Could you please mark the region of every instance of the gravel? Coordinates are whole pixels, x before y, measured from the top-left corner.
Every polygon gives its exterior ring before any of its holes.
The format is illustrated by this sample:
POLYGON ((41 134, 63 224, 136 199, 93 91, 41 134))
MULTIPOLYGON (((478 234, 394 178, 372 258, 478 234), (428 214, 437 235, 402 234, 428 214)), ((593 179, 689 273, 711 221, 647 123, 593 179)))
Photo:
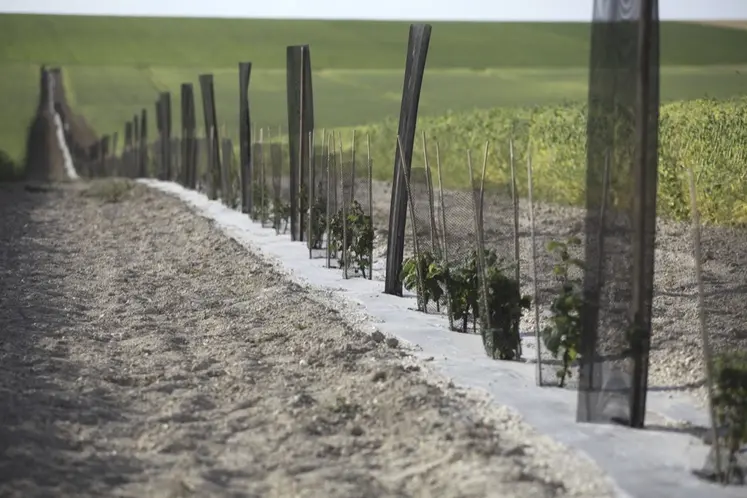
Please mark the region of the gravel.
POLYGON ((0 495, 11 497, 64 496, 180 497, 184 496, 455 497, 612 497, 609 482, 594 464, 533 431, 513 413, 490 404, 482 394, 459 390, 417 361, 395 341, 357 332, 310 290, 286 281, 260 258, 234 243, 180 202, 142 186, 108 181, 89 185, 77 183, 25 190, 21 185, 0 185, 0 421, 0 439, 4 444, 0 459, 0 495))

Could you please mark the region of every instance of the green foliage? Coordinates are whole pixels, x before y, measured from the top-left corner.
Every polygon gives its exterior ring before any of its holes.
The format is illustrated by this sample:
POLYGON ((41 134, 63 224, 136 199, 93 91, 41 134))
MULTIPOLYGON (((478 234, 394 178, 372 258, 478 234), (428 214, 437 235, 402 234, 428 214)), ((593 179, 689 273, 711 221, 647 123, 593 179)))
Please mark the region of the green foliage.
POLYGON ((421 251, 416 255, 412 256, 404 261, 400 277, 405 288, 410 291, 415 291, 418 296, 418 303, 420 311, 426 311, 430 302, 440 302, 444 295, 441 283, 446 273, 445 269, 430 251, 421 251), (420 282, 422 278, 422 287, 420 282))
MULTIPOLYGON (((531 151, 535 200, 584 207, 587 157, 587 107, 582 104, 568 103, 534 107, 500 108, 450 113, 437 117, 421 117, 418 122, 418 132, 424 132, 431 137, 429 155, 435 158, 435 140, 440 138, 439 147, 444 183, 449 188, 471 188, 469 177, 464 174, 464 150, 478 148, 490 139, 497 151, 488 158, 486 180, 488 189, 507 189, 511 181, 507 141, 512 137, 518 166, 524 162, 531 151)), ((728 100, 703 99, 661 105, 659 133, 659 195, 657 206, 660 215, 677 220, 687 221, 691 214, 686 170, 692 166, 696 175, 701 219, 707 223, 744 225, 747 221, 747 179, 743 165, 747 163, 747 97, 728 100)), ((370 135, 373 164, 388 164, 395 151, 390 136, 396 136, 398 122, 393 119, 365 130, 370 135)), ((623 207, 631 202, 630 175, 617 166, 611 174, 610 204, 623 207)), ((526 167, 517 167, 517 182, 520 196, 526 196, 526 167)), ((616 164, 630 164, 630 152, 611 159, 616 164)), ((424 163, 423 153, 416 147, 413 164, 424 163)), ((383 170, 373 170, 376 177, 385 181, 391 173, 383 170)))
POLYGON ((442 304, 444 301, 450 305, 449 312, 453 320, 460 323, 460 331, 466 333, 469 329, 469 318, 475 316, 478 305, 478 294, 477 266, 475 257, 466 259, 462 264, 449 265, 438 259, 429 251, 421 251, 404 262, 400 277, 405 288, 411 291, 415 290, 419 299, 419 306, 421 311, 426 311, 430 302, 442 304), (422 288, 419 281, 422 277, 422 288))
POLYGON ((346 212, 341 209, 330 219, 328 247, 333 253, 338 255, 338 262, 341 267, 345 264, 345 256, 347 255, 348 264, 352 267, 356 274, 360 273, 366 279, 366 271, 371 268, 371 251, 373 247, 374 237, 373 223, 370 215, 366 215, 358 200, 353 200, 352 204, 347 208, 346 212))
POLYGON ((317 249, 321 249, 323 245, 324 235, 326 232, 326 220, 327 200, 324 198, 316 198, 311 209, 309 222, 311 225, 311 236, 312 248, 317 249))
POLYGON ((283 233, 286 232, 290 222, 290 213, 291 215, 290 205, 281 201, 280 199, 276 199, 276 200, 273 204, 273 227, 276 231, 280 231, 283 225, 283 233))
POLYGON ((477 254, 475 250, 459 264, 447 264, 429 251, 421 251, 404 262, 400 277, 406 289, 418 293, 420 311, 426 311, 429 303, 445 304, 449 306, 448 312, 454 321, 459 324, 459 330, 464 333, 469 332, 469 322, 472 317, 473 332, 477 326, 474 317, 481 316, 481 329, 486 350, 491 357, 502 359, 514 359, 518 356, 520 339, 518 326, 523 309, 530 309, 530 297, 521 295, 518 281, 507 276, 496 253, 489 249, 485 254, 486 268, 487 306, 489 315, 480 313, 481 284, 479 278, 477 254))
MULTIPOLYGON (((196 82, 197 73, 214 73, 216 112, 227 137, 238 138, 237 120, 229 118, 235 114, 236 62, 247 55, 241 47, 252 46, 252 88, 260 96, 252 101, 252 121, 274 130, 272 140, 284 140, 274 132, 279 125, 287 126, 284 48, 291 36, 314 45, 316 116, 318 128, 357 127, 359 134, 366 124, 379 138, 371 137, 376 178, 390 180, 399 102, 391 96, 401 94, 401 55, 407 40, 407 22, 381 22, 209 19, 159 19, 63 16, 0 15, 0 61, 3 77, 0 81, 0 146, 18 163, 23 161, 25 129, 37 106, 39 63, 61 65, 69 103, 100 133, 122 132, 123 123, 142 108, 151 109, 153 90, 178 92, 182 82, 196 82)), ((530 134, 544 153, 544 175, 538 175, 538 199, 572 202, 582 190, 582 176, 566 174, 554 161, 577 170, 584 167, 585 128, 568 125, 577 119, 560 102, 585 102, 588 88, 588 23, 434 23, 438 36, 431 41, 428 62, 427 104, 421 108, 418 128, 441 142, 447 184, 463 182, 464 152, 468 146, 475 148, 489 138, 502 155, 491 159, 491 176, 497 185, 507 176, 505 151, 508 126, 532 113, 533 109, 515 107, 538 106, 539 119, 521 124, 516 151, 522 152, 530 134), (561 134, 581 137, 578 141, 545 138, 544 120, 561 134), (554 184, 551 176, 558 175, 563 183, 554 184), (517 44, 529 47, 517 53, 517 44)), ((741 50, 747 31, 669 22, 662 23, 662 99, 669 101, 745 95, 744 75, 739 66, 747 61, 747 52, 741 50)), ((666 144, 668 137, 686 144, 695 136, 682 121, 699 115, 698 107, 711 105, 699 103, 666 104, 662 110, 663 154, 679 155, 680 147, 666 144), (677 114, 671 123, 665 123, 669 106, 677 114)), ((725 171, 721 159, 688 154, 688 160, 698 169, 707 168, 723 179, 734 180, 735 159, 725 171)), ((713 143, 739 149, 733 138, 743 132, 727 120, 720 125, 730 132, 713 143)), ((726 219, 731 205, 717 198, 708 204, 721 206, 703 219, 726 219)), ((668 181, 661 183, 678 207, 686 206, 678 198, 682 186, 668 181)), ((739 192, 741 177, 739 183, 720 182, 730 195, 739 192)), ((685 164, 673 158, 667 160, 675 174, 685 164)), ((180 122, 180 106, 174 106, 173 122, 180 122)), ((149 111, 149 130, 155 130, 154 113, 149 111)), ((202 123, 202 106, 197 104, 197 123, 202 123)), ((414 164, 423 163, 418 150, 414 164)), ((714 137, 702 136, 703 144, 714 137)))
POLYGON ((252 186, 253 204, 253 218, 259 220, 263 223, 267 221, 270 213, 271 199, 271 194, 268 187, 258 182, 253 182, 252 186))
POLYGON ((747 476, 743 475, 737 464, 737 456, 742 446, 747 443, 747 352, 740 351, 719 355, 714 362, 714 404, 718 426, 726 428, 725 437, 726 448, 729 453, 729 463, 725 477, 726 482, 732 482, 736 479, 743 483, 747 476))
MULTIPOLYGON (((285 69, 284 48, 293 40, 304 40, 315 47, 314 69, 357 68, 377 69, 400 68, 402 55, 407 43, 408 22, 303 20, 162 18, 31 15, 8 14, 0 16, 0 61, 26 61, 35 63, 109 65, 115 60, 119 65, 146 68, 154 66, 173 65, 194 68, 213 62, 216 66, 231 67, 248 55, 257 67, 285 69), (244 47, 252 47, 249 55, 244 47)), ((480 69, 492 67, 584 67, 588 62, 589 40, 589 23, 475 22, 433 22, 434 31, 439 34, 431 42, 429 53, 429 68, 463 68, 480 69), (521 51, 514 50, 517 45, 523 46, 521 51)), ((747 32, 689 23, 661 22, 662 64, 667 65, 722 65, 747 63, 747 55, 738 48, 747 45, 747 32)))
POLYGON ((561 357, 562 365, 557 371, 558 383, 561 388, 565 385, 566 378, 571 375, 570 367, 578 357, 581 337, 581 309, 583 301, 580 283, 569 274, 573 268, 583 269, 583 262, 571 256, 569 247, 581 245, 578 238, 572 237, 564 242, 558 241, 551 241, 546 249, 556 257, 553 273, 560 283, 559 291, 553 300, 550 309, 552 314, 551 323, 542 330, 542 339, 545 346, 555 358, 561 357))
MULTIPOLYGON (((493 250, 485 250, 485 257, 486 270, 485 275, 487 295, 485 300, 487 307, 487 313, 480 313, 482 329, 483 341, 486 351, 491 357, 505 360, 518 359, 520 352, 520 336, 519 325, 523 311, 531 308, 531 297, 521 295, 520 284, 516 279, 508 276, 502 264, 503 262, 493 250)), ((472 259, 476 259, 475 253, 472 259)))
MULTIPOLYGON (((300 188, 299 201, 299 213, 308 213, 308 218, 306 222, 310 224, 311 234, 311 247, 314 249, 321 249, 324 241, 324 235, 326 232, 326 219, 327 199, 323 197, 316 197, 309 211, 308 187, 303 183, 300 188)), ((306 229, 303 237, 307 237, 306 229)))

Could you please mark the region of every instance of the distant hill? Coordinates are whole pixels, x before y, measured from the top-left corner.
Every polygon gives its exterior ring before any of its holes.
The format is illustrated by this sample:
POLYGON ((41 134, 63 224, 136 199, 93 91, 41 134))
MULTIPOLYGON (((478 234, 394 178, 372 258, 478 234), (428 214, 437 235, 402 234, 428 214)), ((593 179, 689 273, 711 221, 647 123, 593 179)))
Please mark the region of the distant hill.
MULTIPOLYGON (((0 15, 0 64, 7 62, 139 66, 181 66, 234 67, 239 60, 251 60, 260 68, 284 68, 286 45, 308 43, 312 45, 312 61, 316 68, 339 69, 398 69, 403 67, 409 22, 282 20, 100 17, 31 15, 0 15)), ((589 23, 495 23, 435 22, 428 61, 429 68, 570 67, 584 66, 588 63, 589 23)), ((747 31, 721 26, 679 22, 662 23, 662 65, 731 65, 747 63, 747 31)))

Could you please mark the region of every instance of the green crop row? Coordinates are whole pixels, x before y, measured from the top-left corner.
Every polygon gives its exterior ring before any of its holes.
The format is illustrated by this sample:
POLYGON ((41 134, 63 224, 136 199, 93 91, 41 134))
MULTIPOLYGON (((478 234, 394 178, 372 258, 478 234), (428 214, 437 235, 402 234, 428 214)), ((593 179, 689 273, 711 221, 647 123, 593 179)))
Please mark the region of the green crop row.
MULTIPOLYGON (((527 161, 531 157, 535 199, 567 205, 584 205, 587 163, 587 110, 585 105, 569 104, 565 105, 531 108, 501 108, 449 114, 436 118, 419 118, 413 163, 414 168, 424 166, 422 136, 426 136, 427 158, 436 178, 438 151, 444 187, 455 189, 469 188, 471 184, 466 152, 470 149, 475 179, 481 174, 486 142, 489 147, 485 182, 493 188, 507 187, 511 177, 509 144, 513 143, 514 161, 521 195, 527 194, 527 161)), ((658 211, 660 215, 679 220, 689 219, 690 211, 688 168, 694 169, 702 221, 715 224, 747 224, 747 98, 732 100, 697 100, 664 104, 660 110, 659 141, 658 211)), ((398 122, 390 121, 357 130, 358 150, 365 152, 365 135, 369 138, 375 178, 391 181, 398 122)), ((632 154, 614 159, 618 179, 630 184, 631 176, 619 163, 632 161, 632 154)), ((351 133, 347 129, 342 138, 349 142, 351 133)), ((616 185, 610 191, 620 191, 616 185)))

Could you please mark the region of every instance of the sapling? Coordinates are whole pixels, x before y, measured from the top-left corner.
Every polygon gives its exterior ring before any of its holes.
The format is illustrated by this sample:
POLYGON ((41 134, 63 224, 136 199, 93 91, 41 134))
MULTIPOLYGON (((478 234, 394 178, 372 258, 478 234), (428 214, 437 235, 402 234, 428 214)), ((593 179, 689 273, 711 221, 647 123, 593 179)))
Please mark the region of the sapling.
POLYGON ((542 338, 545 346, 555 358, 561 357, 562 365, 556 373, 559 387, 564 387, 567 378, 571 375, 570 368, 578 357, 581 334, 581 309, 583 301, 581 288, 579 282, 571 277, 570 273, 573 268, 583 268, 583 262, 571 256, 569 248, 580 244, 579 238, 571 237, 564 242, 551 240, 546 249, 557 258, 553 269, 553 273, 560 283, 559 292, 552 302, 550 309, 552 314, 551 323, 542 330, 542 338))
POLYGON ((419 253, 409 258, 404 262, 400 276, 403 285, 407 290, 416 292, 420 298, 421 305, 424 311, 430 302, 440 302, 443 296, 443 290, 441 286, 441 280, 443 276, 442 266, 436 260, 432 252, 428 251, 422 251, 419 253), (422 287, 419 281, 422 275, 422 287))
POLYGON ((273 220, 276 225, 274 228, 280 232, 280 225, 283 224, 283 233, 286 233, 290 222, 290 205, 281 201, 280 199, 277 199, 273 206, 273 220))
POLYGON ((484 272, 487 294, 485 301, 488 309, 481 314, 483 341, 487 353, 494 357, 497 350, 499 359, 506 360, 513 360, 518 358, 520 354, 520 345, 519 324, 523 311, 531 308, 531 298, 527 295, 522 296, 519 281, 509 276, 497 255, 494 251, 489 250, 485 252, 486 267, 484 272))
POLYGON ((254 211, 253 216, 254 220, 259 219, 262 224, 268 219, 270 211, 270 195, 267 187, 258 182, 255 182, 252 189, 254 201, 253 208, 254 211))
POLYGON ((364 279, 371 267, 371 257, 374 239, 374 230, 371 216, 365 214, 361 205, 357 200, 353 200, 351 206, 346 210, 341 209, 331 217, 330 222, 328 244, 331 252, 338 255, 338 262, 340 266, 344 266, 346 258, 353 267, 355 273, 361 273, 364 279))
POLYGON ((747 444, 747 352, 741 351, 735 351, 717 356, 714 360, 714 394, 713 401, 716 417, 715 423, 723 429, 722 433, 728 456, 726 469, 722 469, 724 482, 731 483, 745 484, 747 469, 740 465, 738 457, 743 445, 747 444))

